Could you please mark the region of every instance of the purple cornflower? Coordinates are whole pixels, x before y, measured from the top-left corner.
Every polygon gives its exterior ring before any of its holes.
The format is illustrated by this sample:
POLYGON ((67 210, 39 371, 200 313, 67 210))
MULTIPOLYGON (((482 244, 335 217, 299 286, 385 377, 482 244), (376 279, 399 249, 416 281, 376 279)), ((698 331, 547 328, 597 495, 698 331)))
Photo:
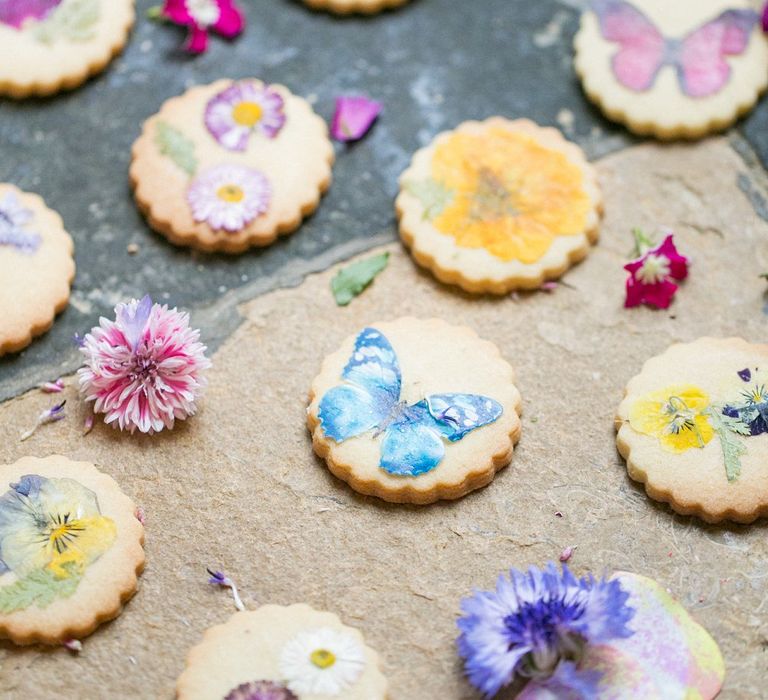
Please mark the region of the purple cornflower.
POLYGON ((616 580, 596 579, 592 576, 576 579, 565 564, 561 574, 553 562, 542 570, 532 566, 526 574, 512 568, 509 578, 500 575, 495 591, 476 591, 460 603, 464 615, 456 622, 461 633, 458 639, 459 654, 465 659, 465 670, 471 683, 489 698, 516 680, 534 680, 588 694, 594 691, 600 676, 593 671, 580 671, 578 667, 587 645, 602 644, 614 639, 630 637, 633 633, 627 625, 636 612, 627 603, 629 596, 616 580))
POLYGON ((44 410, 38 417, 34 426, 29 430, 22 434, 20 440, 25 441, 31 437, 40 426, 61 420, 65 417, 64 408, 66 403, 66 399, 60 403, 55 405, 49 409, 44 410))
POLYGON ((207 571, 210 577, 208 582, 212 585, 216 585, 221 587, 228 588, 231 592, 234 602, 236 608, 241 611, 245 611, 245 607, 241 599, 237 588, 233 580, 224 573, 220 571, 213 571, 207 567, 207 571))

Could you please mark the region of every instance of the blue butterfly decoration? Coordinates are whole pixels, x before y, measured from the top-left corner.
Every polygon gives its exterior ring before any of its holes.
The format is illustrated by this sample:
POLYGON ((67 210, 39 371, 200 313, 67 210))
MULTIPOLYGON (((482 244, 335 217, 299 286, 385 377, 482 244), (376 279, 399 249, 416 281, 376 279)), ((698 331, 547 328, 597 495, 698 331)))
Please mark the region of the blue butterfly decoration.
POLYGON ((320 400, 319 417, 324 434, 338 443, 371 431, 377 436, 384 433, 379 466, 392 475, 415 476, 429 472, 439 465, 445 454, 444 439, 455 443, 475 429, 497 421, 504 409, 497 401, 481 395, 452 393, 431 395, 411 406, 401 399, 402 376, 397 356, 388 340, 380 331, 370 327, 364 329, 357 337, 353 354, 343 371, 342 376, 346 383, 329 390, 320 400))

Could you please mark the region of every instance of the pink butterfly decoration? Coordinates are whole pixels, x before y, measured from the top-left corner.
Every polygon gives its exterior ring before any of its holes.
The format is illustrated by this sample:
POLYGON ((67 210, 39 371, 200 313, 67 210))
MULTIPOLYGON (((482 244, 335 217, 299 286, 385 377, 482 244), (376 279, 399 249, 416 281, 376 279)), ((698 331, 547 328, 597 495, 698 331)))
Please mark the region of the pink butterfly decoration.
POLYGON ((753 29, 759 22, 759 13, 745 9, 727 10, 713 20, 694 30, 682 39, 666 38, 649 18, 632 4, 623 0, 593 0, 592 8, 598 17, 602 35, 608 41, 621 45, 612 61, 613 72, 621 84, 634 91, 643 92, 653 87, 660 70, 666 66, 675 67, 683 93, 689 97, 700 98, 718 94, 727 84, 731 75, 731 68, 726 59, 743 53, 748 46, 753 29))

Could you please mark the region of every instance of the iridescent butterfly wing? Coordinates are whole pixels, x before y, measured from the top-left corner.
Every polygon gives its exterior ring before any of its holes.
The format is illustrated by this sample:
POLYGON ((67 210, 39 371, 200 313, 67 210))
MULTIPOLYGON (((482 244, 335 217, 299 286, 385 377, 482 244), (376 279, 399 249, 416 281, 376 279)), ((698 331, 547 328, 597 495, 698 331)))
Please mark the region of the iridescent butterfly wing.
POLYGON ((325 434, 338 443, 383 425, 398 404, 401 390, 401 372, 396 354, 386 337, 376 329, 366 328, 356 338, 354 351, 342 374, 347 383, 333 388, 324 395, 319 406, 319 419, 325 434))
POLYGON ((496 421, 503 412, 502 406, 494 400, 484 396, 469 394, 440 394, 429 396, 416 404, 406 407, 401 415, 387 429, 382 443, 380 467, 393 475, 415 476, 429 472, 439 465, 445 454, 444 438, 453 443, 459 441, 472 431, 496 421))

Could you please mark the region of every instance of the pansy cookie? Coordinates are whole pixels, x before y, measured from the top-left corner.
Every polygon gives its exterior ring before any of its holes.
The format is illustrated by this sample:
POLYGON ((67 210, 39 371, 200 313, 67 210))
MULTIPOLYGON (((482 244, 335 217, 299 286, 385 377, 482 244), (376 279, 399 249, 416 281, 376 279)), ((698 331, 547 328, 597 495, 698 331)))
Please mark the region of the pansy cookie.
POLYGON ((324 10, 343 15, 356 13, 361 14, 374 14, 387 9, 393 9, 405 4, 409 0, 304 0, 305 4, 314 9, 320 10, 324 10))
POLYGON ((661 355, 646 362, 641 373, 630 381, 617 415, 618 447, 632 478, 643 483, 651 497, 668 503, 681 514, 694 514, 709 522, 732 521, 748 523, 768 514, 768 345, 754 345, 740 339, 703 338, 691 343, 674 345, 661 355))
POLYGON ((100 472, 91 464, 71 461, 61 455, 44 458, 26 457, 11 465, 0 466, 0 636, 19 644, 43 643, 56 644, 92 633, 98 625, 117 616, 137 587, 137 576, 144 566, 143 527, 136 517, 136 508, 112 478, 100 472))
POLYGON ((385 700, 387 691, 387 681, 380 671, 378 655, 365 642, 360 632, 343 624, 336 615, 328 612, 319 612, 304 604, 287 606, 265 605, 255 611, 238 612, 224 624, 209 629, 199 644, 191 650, 187 660, 187 667, 177 681, 177 700, 331 700, 385 700))
POLYGON ((545 280, 561 276, 572 264, 584 258, 597 238, 602 199, 595 172, 577 146, 565 140, 557 129, 540 127, 527 120, 509 120, 497 116, 482 122, 465 122, 454 131, 441 134, 427 147, 417 152, 400 179, 400 192, 396 204, 401 236, 417 262, 444 282, 460 286, 468 292, 504 294, 516 289, 537 289, 545 280))
POLYGON ((320 198, 330 185, 334 155, 326 124, 305 100, 290 93, 284 86, 266 84, 254 78, 235 81, 221 80, 208 86, 196 87, 164 104, 159 113, 146 121, 142 134, 134 145, 130 176, 137 203, 152 227, 174 243, 207 251, 242 252, 250 247, 267 245, 283 234, 291 233, 318 206, 320 198))
POLYGON ((514 372, 494 344, 480 339, 473 330, 433 319, 402 318, 392 322, 375 323, 346 340, 338 351, 327 357, 311 388, 308 421, 315 452, 326 461, 331 472, 358 492, 394 502, 426 504, 442 499, 456 499, 491 482, 498 471, 508 464, 521 433, 521 397, 514 383, 514 372))
POLYGON ((134 18, 134 0, 0 0, 0 94, 21 98, 32 95, 41 96, 77 87, 90 76, 102 71, 125 46, 134 18))
POLYGON ((587 95, 609 118, 623 123, 636 133, 664 139, 697 138, 729 126, 740 116, 751 109, 768 84, 768 42, 760 29, 760 17, 750 0, 697 0, 693 2, 669 2, 665 0, 593 0, 583 15, 575 43, 575 66, 587 95))
POLYGON ((48 330, 53 323, 55 315, 67 306, 70 293, 70 286, 75 274, 72 239, 65 230, 60 216, 48 208, 39 196, 22 192, 12 185, 0 183, 0 309, 0 355, 20 350, 29 345, 32 339, 48 330))

